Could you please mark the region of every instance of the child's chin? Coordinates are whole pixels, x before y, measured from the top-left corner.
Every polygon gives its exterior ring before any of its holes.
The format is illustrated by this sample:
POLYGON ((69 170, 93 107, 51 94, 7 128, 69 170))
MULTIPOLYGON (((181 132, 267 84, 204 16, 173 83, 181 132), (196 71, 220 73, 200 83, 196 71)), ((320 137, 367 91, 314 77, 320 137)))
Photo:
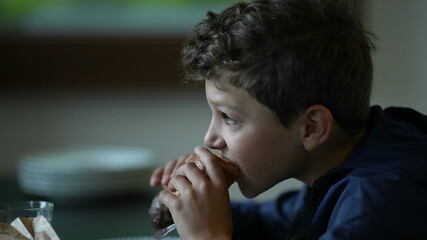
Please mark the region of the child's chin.
POLYGON ((251 199, 256 197, 263 192, 245 185, 246 184, 242 183, 238 182, 240 191, 241 191, 242 195, 246 198, 251 199))

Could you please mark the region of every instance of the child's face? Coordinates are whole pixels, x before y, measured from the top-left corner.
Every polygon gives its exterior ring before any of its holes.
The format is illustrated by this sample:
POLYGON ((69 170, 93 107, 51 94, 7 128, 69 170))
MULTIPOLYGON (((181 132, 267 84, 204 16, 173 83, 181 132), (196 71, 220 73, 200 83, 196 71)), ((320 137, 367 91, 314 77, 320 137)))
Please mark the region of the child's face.
POLYGON ((247 93, 230 85, 227 81, 216 82, 212 81, 206 81, 206 92, 207 100, 212 111, 212 120, 205 137, 205 143, 207 147, 221 151, 221 155, 236 164, 240 169, 241 173, 238 180, 239 188, 246 197, 251 198, 256 196, 281 181, 294 176, 303 169, 303 161, 298 160, 303 148, 299 140, 298 124, 293 124, 292 128, 286 128, 270 109, 261 104, 247 93))

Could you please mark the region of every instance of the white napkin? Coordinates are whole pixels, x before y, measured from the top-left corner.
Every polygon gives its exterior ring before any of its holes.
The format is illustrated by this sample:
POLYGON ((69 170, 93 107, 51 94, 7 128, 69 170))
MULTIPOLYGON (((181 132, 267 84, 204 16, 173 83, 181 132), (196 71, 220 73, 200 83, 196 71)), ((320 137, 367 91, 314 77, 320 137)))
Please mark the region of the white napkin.
POLYGON ((11 224, 0 223, 0 239, 5 240, 60 240, 56 233, 52 227, 46 219, 42 216, 39 216, 35 218, 18 218, 14 220, 11 224))

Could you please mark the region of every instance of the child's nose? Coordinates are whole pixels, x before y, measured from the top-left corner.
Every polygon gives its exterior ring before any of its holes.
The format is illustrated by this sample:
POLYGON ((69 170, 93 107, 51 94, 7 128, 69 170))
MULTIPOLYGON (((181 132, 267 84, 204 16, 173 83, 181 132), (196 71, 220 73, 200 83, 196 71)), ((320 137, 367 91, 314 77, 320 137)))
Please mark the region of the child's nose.
POLYGON ((205 146, 212 149, 221 149, 225 147, 225 142, 223 138, 218 134, 212 126, 211 125, 205 135, 204 142, 205 146))

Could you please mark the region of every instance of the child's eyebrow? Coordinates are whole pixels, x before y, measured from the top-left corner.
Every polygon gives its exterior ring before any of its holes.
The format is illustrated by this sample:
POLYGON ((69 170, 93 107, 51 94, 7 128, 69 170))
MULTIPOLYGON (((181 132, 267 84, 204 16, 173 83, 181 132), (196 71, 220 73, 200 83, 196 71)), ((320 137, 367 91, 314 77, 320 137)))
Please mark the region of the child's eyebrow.
POLYGON ((241 113, 241 110, 237 107, 232 105, 225 101, 221 100, 212 100, 214 101, 210 101, 212 105, 218 108, 224 108, 229 109, 236 112, 241 113))
POLYGON ((230 104, 226 101, 224 99, 218 98, 208 98, 208 102, 216 107, 230 107, 230 104))

